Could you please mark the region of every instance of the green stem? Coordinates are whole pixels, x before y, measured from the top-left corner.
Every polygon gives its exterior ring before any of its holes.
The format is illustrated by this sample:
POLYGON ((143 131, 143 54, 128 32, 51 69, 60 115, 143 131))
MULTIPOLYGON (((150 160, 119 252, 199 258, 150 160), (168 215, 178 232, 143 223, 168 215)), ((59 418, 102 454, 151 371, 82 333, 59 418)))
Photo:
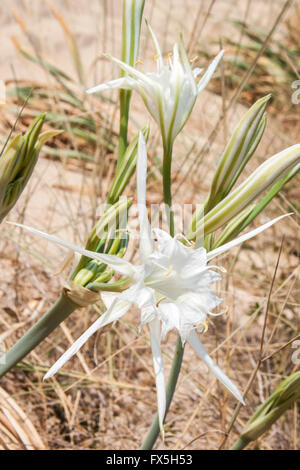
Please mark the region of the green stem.
POLYGON ((243 450, 249 443, 249 441, 246 441, 244 440, 240 437, 231 448, 230 450, 243 450))
MULTIPOLYGON (((163 173, 163 187, 164 201, 166 205, 167 214, 169 222, 169 227, 171 236, 174 236, 175 229, 174 224, 174 216, 172 208, 171 177, 172 151, 172 146, 164 142, 163 173)), ((166 409, 165 416, 166 416, 174 394, 180 371, 184 352, 180 335, 178 335, 177 340, 175 353, 166 389, 166 409)), ((158 416, 157 413, 149 431, 140 449, 141 450, 151 450, 160 432, 158 416)))
POLYGON ((166 205, 167 216, 169 221, 169 227, 171 236, 174 236, 175 232, 174 221, 174 214, 172 208, 172 203, 171 180, 171 175, 172 153, 173 148, 170 144, 164 143, 163 168, 163 186, 164 202, 166 205))
POLYGON ((4 359, 5 363, 0 365, 0 378, 4 376, 7 372, 19 362, 38 345, 62 322, 75 310, 78 308, 78 304, 73 303, 63 292, 57 301, 48 311, 24 336, 7 352, 2 360, 4 359))
MULTIPOLYGON (((166 410, 165 417, 168 411, 173 397, 177 382, 181 367, 183 356, 184 350, 180 336, 178 335, 175 353, 166 389, 166 410)), ((141 450, 151 450, 153 447, 160 432, 159 425, 158 415, 156 414, 155 418, 149 431, 140 449, 141 450)))
POLYGON ((117 165, 117 169, 119 168, 122 162, 127 146, 128 125, 129 113, 131 95, 131 91, 127 90, 122 90, 121 88, 120 93, 120 132, 119 149, 119 153, 117 165))

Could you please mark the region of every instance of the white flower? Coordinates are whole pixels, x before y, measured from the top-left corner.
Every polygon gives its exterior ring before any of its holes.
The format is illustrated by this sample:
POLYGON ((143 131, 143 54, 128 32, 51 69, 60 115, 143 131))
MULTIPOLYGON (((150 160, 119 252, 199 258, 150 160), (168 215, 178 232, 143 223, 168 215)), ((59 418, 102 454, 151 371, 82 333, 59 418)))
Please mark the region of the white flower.
POLYGON ((196 77, 204 70, 199 68, 192 69, 187 56, 183 43, 182 38, 180 38, 180 47, 175 43, 173 50, 173 58, 169 54, 166 65, 164 63, 161 51, 157 40, 150 26, 148 25, 157 53, 157 72, 143 73, 114 57, 108 56, 112 60, 116 62, 128 75, 124 77, 101 84, 88 90, 87 93, 92 93, 113 88, 136 90, 141 96, 148 110, 160 127, 162 133, 163 141, 166 145, 171 146, 175 138, 182 129, 191 113, 198 96, 207 85, 213 74, 223 54, 223 50, 218 54, 212 62, 197 84, 196 77))
POLYGON ((137 184, 140 232, 140 265, 136 266, 117 256, 92 252, 52 236, 31 228, 22 226, 29 231, 68 248, 82 255, 99 260, 112 268, 117 272, 131 278, 132 284, 128 289, 119 294, 101 294, 108 309, 60 358, 50 369, 44 379, 51 377, 79 350, 89 337, 102 327, 123 317, 132 304, 136 304, 141 310, 141 328, 145 323, 149 324, 157 391, 158 408, 160 427, 163 434, 163 421, 165 413, 166 401, 163 365, 160 345, 161 337, 174 327, 180 335, 183 343, 188 342, 221 382, 243 403, 243 398, 237 388, 212 360, 204 348, 196 332, 202 331, 208 315, 216 315, 211 312, 222 302, 211 288, 212 284, 221 279, 217 266, 207 265, 210 260, 242 242, 254 236, 272 225, 284 216, 278 218, 208 253, 204 248, 192 249, 185 247, 177 238, 173 238, 167 233, 158 229, 151 230, 147 215, 146 204, 146 181, 147 163, 146 146, 143 134, 140 132, 137 168, 137 184), (155 246, 153 232, 157 240, 157 250, 155 246))

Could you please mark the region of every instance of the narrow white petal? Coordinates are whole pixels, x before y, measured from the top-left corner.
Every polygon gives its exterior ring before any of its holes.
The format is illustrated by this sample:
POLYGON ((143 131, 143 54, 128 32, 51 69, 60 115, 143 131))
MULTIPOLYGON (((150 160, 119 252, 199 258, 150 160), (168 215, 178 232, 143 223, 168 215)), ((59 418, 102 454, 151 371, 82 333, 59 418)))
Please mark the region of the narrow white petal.
POLYGON ((150 33, 156 50, 158 56, 157 61, 158 59, 159 69, 160 70, 161 70, 163 66, 163 60, 161 50, 157 39, 155 34, 152 29, 147 20, 146 19, 146 23, 150 33))
POLYGON ((139 134, 138 150, 137 169, 137 190, 138 208, 139 214, 140 236, 140 255, 142 263, 146 261, 148 257, 153 251, 153 242, 150 225, 148 219, 146 205, 146 188, 147 166, 147 156, 146 145, 144 136, 141 131, 139 134))
POLYGON ((161 336, 160 329, 160 322, 158 318, 155 318, 149 323, 152 352, 154 368, 156 380, 157 399, 158 407, 159 424, 163 440, 164 436, 163 422, 165 414, 166 408, 166 396, 164 376, 163 364, 160 345, 160 340, 161 336))
POLYGON ((218 55, 214 58, 212 62, 209 66, 198 84, 198 93, 200 93, 208 84, 218 65, 224 53, 224 50, 221 50, 218 55))
POLYGON ((180 38, 180 50, 181 56, 185 71, 189 74, 195 78, 195 76, 194 71, 193 71, 189 60, 187 55, 183 40, 183 37, 181 33, 180 38))
POLYGON ((84 249, 78 246, 63 240, 55 236, 47 234, 31 227, 16 223, 8 222, 10 224, 18 226, 24 229, 33 234, 38 235, 54 243, 70 249, 75 252, 87 257, 100 261, 106 264, 113 269, 121 274, 131 277, 135 274, 136 271, 135 266, 121 258, 114 255, 104 254, 98 253, 84 249))
POLYGON ((116 298, 108 310, 89 327, 74 343, 58 360, 50 369, 44 377, 44 381, 45 380, 53 376, 73 355, 75 355, 88 339, 97 331, 102 327, 112 322, 117 320, 123 316, 128 310, 131 304, 125 301, 121 301, 116 298))
POLYGON ((257 228, 245 234, 238 238, 223 245, 218 248, 207 253, 207 260, 209 261, 215 257, 238 245, 247 240, 250 239, 268 228, 283 218, 287 216, 292 215, 292 213, 288 213, 290 214, 285 214, 272 220, 257 228))
POLYGON ((134 80, 129 77, 123 77, 125 78, 121 78, 109 81, 105 83, 98 85, 87 90, 86 93, 89 94, 95 93, 100 91, 104 91, 110 89, 117 89, 115 88, 122 89, 133 89, 135 84, 134 80))
POLYGON ((188 337, 187 340, 199 356, 205 363, 209 368, 215 375, 232 394, 243 404, 245 404, 243 398, 241 394, 237 388, 231 381, 221 370, 217 365, 211 358, 203 346, 198 337, 194 329, 188 337))

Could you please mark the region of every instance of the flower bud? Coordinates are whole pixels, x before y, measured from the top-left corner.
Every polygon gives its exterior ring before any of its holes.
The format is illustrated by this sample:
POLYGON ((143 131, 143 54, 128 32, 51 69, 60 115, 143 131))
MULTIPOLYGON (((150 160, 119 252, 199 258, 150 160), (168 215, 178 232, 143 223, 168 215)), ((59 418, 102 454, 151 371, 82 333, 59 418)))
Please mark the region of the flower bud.
POLYGON ((32 122, 24 136, 18 135, 11 139, 4 148, 0 157, 0 223, 16 203, 31 176, 38 158, 39 152, 44 143, 62 131, 48 131, 42 134, 41 131, 45 118, 45 114, 41 114, 32 122))
POLYGON ((300 399, 300 371, 299 371, 284 379, 281 383, 268 399, 261 405, 247 423, 239 439, 246 444, 259 438, 263 434, 270 429, 270 428, 296 400, 300 399))
POLYGON ((268 159, 253 172, 242 184, 229 194, 201 219, 193 223, 188 232, 187 236, 190 240, 202 235, 204 229, 205 236, 221 227, 242 211, 246 207, 250 204, 264 191, 277 182, 291 171, 292 171, 300 164, 300 143, 288 148, 268 159))
POLYGON ((255 151, 261 139, 265 129, 266 121, 265 109, 272 95, 267 95, 256 102, 245 114, 235 129, 233 134, 221 156, 212 184, 211 191, 208 200, 205 205, 205 211, 206 213, 224 198, 231 190, 245 166, 255 151))

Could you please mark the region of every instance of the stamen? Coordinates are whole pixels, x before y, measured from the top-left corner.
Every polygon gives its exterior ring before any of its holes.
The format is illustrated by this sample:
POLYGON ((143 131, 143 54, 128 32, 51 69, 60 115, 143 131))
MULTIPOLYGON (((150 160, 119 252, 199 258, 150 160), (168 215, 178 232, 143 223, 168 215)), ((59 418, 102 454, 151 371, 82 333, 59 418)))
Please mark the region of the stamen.
POLYGON ((135 61, 135 65, 141 64, 142 66, 144 64, 143 60, 139 58, 138 58, 136 62, 135 61))
POLYGON ((154 56, 154 60, 157 61, 159 59, 160 55, 161 54, 157 54, 154 56))
POLYGON ((168 277, 171 273, 173 269, 173 267, 171 264, 167 273, 164 273, 164 276, 168 277))
POLYGON ((222 312, 216 313, 208 312, 208 314, 214 317, 217 317, 223 315, 228 316, 229 311, 229 307, 227 306, 226 306, 225 310, 221 311, 222 312))
POLYGON ((224 273, 227 273, 226 267, 225 269, 223 266, 219 266, 219 270, 224 273))
POLYGON ((167 60, 170 61, 173 56, 173 53, 171 52, 169 52, 167 56, 167 60))
POLYGON ((161 302, 167 298, 165 297, 161 297, 156 303, 156 307, 158 307, 161 302))
POLYGON ((197 56, 194 57, 194 58, 190 60, 190 63, 193 63, 197 61, 198 59, 199 61, 199 57, 197 56))
POLYGON ((202 334, 205 334, 208 330, 208 321, 202 321, 198 322, 197 326, 200 327, 202 326, 203 328, 202 334))

